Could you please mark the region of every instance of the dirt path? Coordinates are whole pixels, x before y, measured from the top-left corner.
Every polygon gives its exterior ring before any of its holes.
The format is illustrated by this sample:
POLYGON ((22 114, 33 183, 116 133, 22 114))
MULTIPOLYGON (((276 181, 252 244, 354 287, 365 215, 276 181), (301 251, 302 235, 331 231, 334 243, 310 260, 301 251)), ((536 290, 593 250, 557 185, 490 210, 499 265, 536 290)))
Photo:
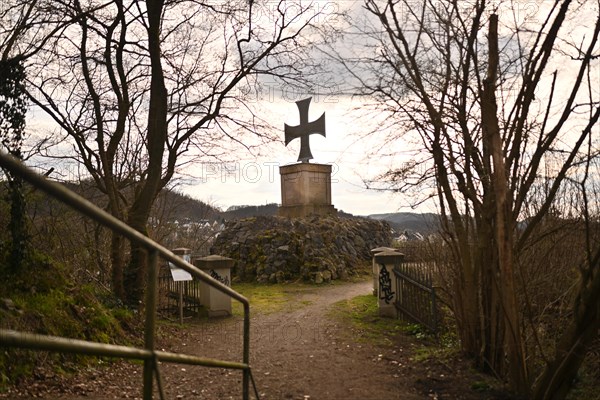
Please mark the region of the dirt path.
MULTIPOLYGON (((413 362, 411 358, 413 338, 400 339, 392 346, 380 346, 357 340, 358 335, 349 324, 331 315, 330 309, 335 302, 371 292, 371 282, 361 282, 311 288, 295 292, 292 300, 286 303, 284 309, 270 314, 253 313, 251 321, 251 361, 252 371, 261 399, 335 400, 440 399, 503 399, 508 397, 473 392, 469 387, 476 378, 464 362, 413 362)), ((68 379, 51 376, 43 376, 9 393, 0 394, 0 398, 36 398, 69 400, 84 399, 132 399, 141 397, 142 368, 140 363, 115 362, 106 367, 92 367, 68 379)), ((242 317, 236 316, 188 324, 184 327, 162 325, 158 345, 163 350, 236 361, 242 361, 242 317)), ((242 373, 238 371, 167 364, 161 364, 160 369, 167 399, 241 399, 242 373)))
MULTIPOLYGON (((300 293, 297 297, 284 311, 271 314, 253 316, 251 324, 251 362, 253 373, 261 398, 268 399, 405 399, 420 398, 406 391, 394 365, 390 348, 383 354, 383 350, 355 342, 348 327, 339 325, 328 313, 332 305, 338 301, 369 293, 372 287, 370 282, 363 283, 342 285, 300 293)), ((211 357, 225 357, 232 360, 241 360, 242 320, 232 318, 192 327, 185 336, 173 342, 170 351, 183 351, 211 357)), ((173 380, 165 387, 171 397, 192 398, 200 394, 212 399, 240 398, 241 374, 213 369, 195 372, 186 385, 173 380)), ((165 376, 174 376, 181 367, 164 366, 165 376)))

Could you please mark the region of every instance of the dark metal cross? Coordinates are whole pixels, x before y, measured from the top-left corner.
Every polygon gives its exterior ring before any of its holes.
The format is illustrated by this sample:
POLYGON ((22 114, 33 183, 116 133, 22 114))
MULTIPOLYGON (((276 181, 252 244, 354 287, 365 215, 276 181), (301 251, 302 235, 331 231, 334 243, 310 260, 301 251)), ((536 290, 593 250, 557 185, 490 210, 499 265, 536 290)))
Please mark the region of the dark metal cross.
POLYGON ((300 116, 300 124, 297 126, 290 126, 285 123, 285 145, 287 146, 289 142, 299 137, 301 141, 300 152, 298 160, 304 163, 309 162, 309 160, 313 158, 310 148, 309 139, 309 135, 314 134, 321 134, 322 136, 326 136, 325 125, 325 112, 316 120, 312 122, 308 122, 308 110, 312 98, 308 98, 296 102, 300 116))

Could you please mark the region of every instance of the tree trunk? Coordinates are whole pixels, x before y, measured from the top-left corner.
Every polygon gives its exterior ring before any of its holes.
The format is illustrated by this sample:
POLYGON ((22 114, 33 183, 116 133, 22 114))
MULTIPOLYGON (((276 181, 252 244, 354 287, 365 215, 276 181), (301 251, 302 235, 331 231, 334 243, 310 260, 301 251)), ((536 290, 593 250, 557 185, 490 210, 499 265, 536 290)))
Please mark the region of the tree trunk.
MULTIPOLYGON (((111 279, 113 294, 124 302, 126 302, 124 276, 124 272, 126 263, 125 244, 125 238, 116 232, 111 230, 110 235, 111 279)), ((108 198, 108 208, 111 214, 122 221, 126 220, 123 201, 122 203, 112 169, 112 162, 107 162, 108 167, 106 168, 104 182, 105 187, 108 198)))
MULTIPOLYGON (((145 248, 134 242, 130 242, 130 259, 124 274, 125 297, 127 304, 136 307, 140 305, 144 297, 145 284, 147 267, 147 253, 145 248)), ((131 210, 128 224, 134 229, 147 236, 147 214, 143 214, 143 210, 131 210)))
POLYGON ((461 265, 460 277, 455 284, 454 308, 456 313, 458 329, 462 351, 472 357, 476 358, 481 349, 480 318, 478 281, 476 274, 472 265, 467 266, 461 265))
POLYGON ((112 271, 111 275, 112 281, 112 289, 115 296, 123 301, 126 301, 124 286, 124 280, 125 256, 124 239, 118 233, 111 231, 111 259, 112 271))
POLYGON ((479 288, 482 306, 481 322, 483 326, 481 330, 481 346, 476 360, 480 368, 484 371, 500 375, 504 369, 504 324, 499 300, 500 296, 496 283, 496 277, 498 273, 498 259, 495 247, 493 222, 494 218, 491 201, 487 195, 483 206, 482 215, 478 223, 477 235, 479 242, 476 261, 480 267, 479 288))
MULTIPOLYGON (((527 368, 525 358, 525 349, 523 341, 514 280, 513 261, 513 227, 511 223, 512 212, 502 142, 497 114, 497 107, 495 93, 499 59, 498 42, 498 16, 493 13, 490 17, 489 36, 489 56, 487 77, 483 83, 483 92, 481 97, 482 125, 484 136, 484 140, 488 143, 493 163, 492 183, 495 202, 495 241, 497 248, 499 271, 498 275, 492 270, 491 281, 498 280, 494 284, 494 288, 500 295, 497 300, 504 318, 498 331, 503 339, 489 343, 499 351, 506 346, 508 357, 508 370, 511 388, 519 394, 526 395, 529 390, 527 368)), ((497 370, 504 372, 503 357, 493 360, 497 364, 497 370)))
MULTIPOLYGON (((147 223, 153 203, 162 186, 163 156, 167 140, 167 113, 168 109, 167 94, 161 60, 160 35, 160 24, 163 7, 163 0, 147 0, 148 18, 148 43, 151 65, 151 78, 147 141, 148 161, 147 177, 141 184, 141 189, 137 193, 129 213, 128 221, 130 226, 147 236, 147 223)), ((136 243, 131 243, 131 260, 125 275, 128 302, 133 305, 140 303, 143 298, 145 280, 147 267, 146 252, 136 243)))

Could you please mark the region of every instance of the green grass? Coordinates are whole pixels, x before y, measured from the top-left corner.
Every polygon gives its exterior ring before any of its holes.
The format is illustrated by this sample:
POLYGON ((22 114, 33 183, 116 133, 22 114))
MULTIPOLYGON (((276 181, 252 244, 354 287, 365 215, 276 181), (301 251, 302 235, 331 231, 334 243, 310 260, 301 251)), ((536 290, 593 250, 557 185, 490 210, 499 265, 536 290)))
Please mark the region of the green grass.
POLYGON ((420 324, 405 321, 398 319, 383 317, 379 317, 377 297, 369 294, 336 303, 331 311, 331 315, 350 324, 353 334, 357 341, 387 346, 397 345, 399 335, 406 335, 413 338, 413 359, 418 362, 433 358, 443 361, 455 355, 458 351, 458 342, 453 333, 449 332, 440 334, 436 337, 420 324))
POLYGON ((367 342, 382 345, 392 345, 394 342, 393 338, 404 331, 406 324, 402 321, 397 319, 380 317, 378 313, 377 297, 369 294, 342 301, 335 303, 330 313, 334 317, 350 323, 356 340, 360 342, 367 342))
MULTIPOLYGON (((251 313, 270 314, 287 310, 294 310, 312 304, 312 301, 306 300, 293 301, 298 294, 319 290, 321 286, 317 286, 309 284, 294 282, 295 283, 273 284, 243 283, 236 283, 231 287, 250 300, 251 313)), ((243 309, 241 303, 233 300, 232 309, 234 315, 243 315, 243 309)))

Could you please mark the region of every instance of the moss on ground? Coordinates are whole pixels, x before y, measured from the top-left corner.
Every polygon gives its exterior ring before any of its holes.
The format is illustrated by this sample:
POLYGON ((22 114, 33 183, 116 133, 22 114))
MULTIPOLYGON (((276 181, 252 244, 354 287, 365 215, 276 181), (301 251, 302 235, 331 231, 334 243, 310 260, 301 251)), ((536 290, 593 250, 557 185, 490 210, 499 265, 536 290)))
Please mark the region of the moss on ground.
MULTIPOLYGON (((93 285, 79 285, 72 282, 62 266, 58 265, 45 256, 33 255, 19 274, 4 274, 4 278, 0 283, 0 296, 4 306, 0 308, 0 328, 105 343, 131 344, 133 340, 126 328, 136 325, 133 313, 121 307, 110 294, 101 292, 93 285)), ((89 357, 42 352, 13 348, 1 348, 0 353, 0 389, 42 372, 62 373, 71 371, 78 367, 98 359, 89 357)))

